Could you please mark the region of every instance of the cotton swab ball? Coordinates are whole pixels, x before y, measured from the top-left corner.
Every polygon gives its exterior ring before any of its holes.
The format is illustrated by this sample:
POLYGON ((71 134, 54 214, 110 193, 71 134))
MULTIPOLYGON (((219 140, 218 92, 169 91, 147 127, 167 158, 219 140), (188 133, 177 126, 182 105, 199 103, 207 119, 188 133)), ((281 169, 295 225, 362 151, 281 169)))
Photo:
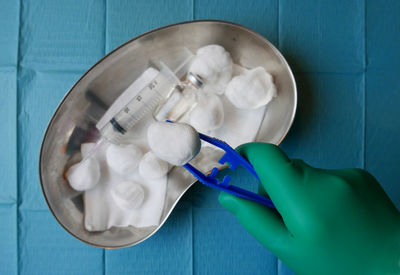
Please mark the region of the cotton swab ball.
POLYGON ((232 77, 233 63, 229 53, 221 46, 217 45, 207 45, 197 50, 197 53, 189 69, 192 74, 198 75, 204 80, 208 87, 210 87, 212 91, 218 94, 222 94, 232 77))
POLYGON ((115 172, 122 176, 127 176, 133 173, 137 167, 143 155, 140 149, 136 146, 132 144, 131 145, 123 146, 112 144, 110 144, 107 149, 106 153, 106 157, 107 163, 115 172))
POLYGON ((256 109, 267 104, 275 97, 277 93, 275 85, 274 85, 272 76, 262 67, 257 67, 257 68, 247 71, 240 75, 233 78, 228 85, 225 94, 226 96, 235 107, 242 109, 256 109))
POLYGON ((188 124, 180 123, 154 122, 149 126, 147 135, 148 139, 148 143, 151 149, 157 157, 174 165, 178 165, 179 166, 185 164, 195 157, 200 150, 201 144, 199 136, 196 130, 188 124))
POLYGON ((114 201, 116 205, 125 210, 134 209, 140 207, 143 203, 145 195, 145 191, 141 185, 131 181, 124 181, 112 186, 111 192, 111 196, 114 201))
POLYGON ((78 191, 84 191, 93 188, 99 182, 100 176, 100 168, 99 164, 97 160, 93 158, 89 158, 82 161, 70 167, 67 173, 67 177, 68 181, 72 188, 78 191))
POLYGON ((190 114, 190 123, 197 131, 202 132, 206 132, 217 129, 222 126, 224 119, 224 114, 223 105, 219 96, 213 94, 199 93, 198 96, 198 101, 196 106, 190 114))
POLYGON ((164 176, 168 173, 169 168, 169 164, 156 156, 153 152, 149 151, 143 157, 139 164, 139 172, 140 174, 143 178, 151 180, 160 178, 164 176))

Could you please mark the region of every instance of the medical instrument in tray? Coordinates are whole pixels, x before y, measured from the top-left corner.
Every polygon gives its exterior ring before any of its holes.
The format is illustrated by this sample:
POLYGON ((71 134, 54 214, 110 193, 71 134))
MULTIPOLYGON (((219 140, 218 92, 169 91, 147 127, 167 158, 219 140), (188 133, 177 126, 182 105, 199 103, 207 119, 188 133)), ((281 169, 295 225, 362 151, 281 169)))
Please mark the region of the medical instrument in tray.
MULTIPOLYGON (((235 196, 256 202, 274 209, 275 207, 270 199, 263 196, 233 185, 229 184, 231 179, 229 176, 225 176, 221 181, 216 178, 219 171, 219 168, 214 167, 209 175, 204 174, 189 163, 182 166, 186 169, 203 184, 210 187, 235 195, 235 196)), ((223 164, 228 163, 230 169, 235 170, 240 165, 244 167, 248 171, 259 180, 260 180, 252 165, 243 157, 225 142, 215 138, 199 133, 200 139, 217 147, 225 151, 225 153, 222 158, 220 158, 218 162, 223 165, 223 164)))

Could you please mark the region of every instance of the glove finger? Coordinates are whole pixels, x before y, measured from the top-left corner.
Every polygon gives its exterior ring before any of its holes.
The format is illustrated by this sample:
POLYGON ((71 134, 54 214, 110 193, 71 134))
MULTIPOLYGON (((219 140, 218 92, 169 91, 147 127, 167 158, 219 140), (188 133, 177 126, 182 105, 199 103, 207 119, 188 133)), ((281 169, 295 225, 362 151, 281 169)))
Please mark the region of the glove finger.
POLYGON ((258 194, 263 195, 261 196, 269 197, 269 196, 265 190, 261 182, 260 182, 258 186, 258 194))
POLYGON ((221 205, 234 214, 246 230, 251 234, 261 243, 278 257, 287 251, 289 251, 291 237, 281 218, 277 212, 260 204, 240 198, 224 192, 221 192, 219 196, 219 201, 221 205))
POLYGON ((276 146, 272 144, 262 143, 249 143, 239 146, 236 150, 252 164, 260 179, 263 187, 281 214, 285 217, 285 213, 291 213, 296 205, 297 198, 301 192, 300 188, 303 181, 303 170, 301 166, 297 165, 298 162, 290 160, 284 152, 276 146))

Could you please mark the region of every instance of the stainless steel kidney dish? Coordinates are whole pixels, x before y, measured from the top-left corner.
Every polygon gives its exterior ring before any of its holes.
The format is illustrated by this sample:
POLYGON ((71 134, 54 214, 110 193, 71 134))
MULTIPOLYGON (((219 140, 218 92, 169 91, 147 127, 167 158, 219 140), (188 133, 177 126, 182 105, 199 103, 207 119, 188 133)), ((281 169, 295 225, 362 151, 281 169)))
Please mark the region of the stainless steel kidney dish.
POLYGON ((59 105, 48 126, 41 147, 39 170, 42 189, 48 205, 58 222, 71 234, 82 241, 91 245, 108 248, 116 248, 134 245, 148 238, 160 228, 182 196, 195 182, 193 178, 183 172, 183 168, 174 170, 174 176, 182 178, 171 185, 168 181, 165 203, 160 225, 144 228, 127 227, 123 228, 114 228, 101 232, 88 232, 83 225, 83 203, 82 194, 72 189, 64 178, 64 173, 69 164, 80 160, 80 144, 89 141, 96 141, 99 135, 95 125, 113 102, 149 65, 153 60, 162 59, 174 63, 174 57, 184 47, 194 52, 200 47, 210 44, 218 44, 224 47, 231 55, 235 63, 250 68, 262 66, 273 75, 278 91, 278 97, 269 105, 256 140, 278 144, 282 141, 292 124, 296 110, 297 96, 295 81, 287 62, 275 47, 266 39, 248 28, 233 23, 221 21, 191 21, 168 26, 148 32, 129 41, 107 55, 85 73, 73 86, 59 105))

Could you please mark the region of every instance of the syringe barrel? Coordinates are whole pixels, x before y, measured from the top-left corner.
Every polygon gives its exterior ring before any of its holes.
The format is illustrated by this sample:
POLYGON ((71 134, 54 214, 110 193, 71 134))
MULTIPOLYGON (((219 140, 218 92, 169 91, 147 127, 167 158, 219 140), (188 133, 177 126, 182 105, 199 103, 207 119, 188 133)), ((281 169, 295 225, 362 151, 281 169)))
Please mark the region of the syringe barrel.
POLYGON ((182 84, 175 74, 177 73, 182 76, 182 72, 185 71, 193 56, 191 52, 187 50, 185 52, 186 55, 182 63, 175 69, 175 73, 168 68, 162 61, 161 63, 162 69, 150 83, 136 94, 133 98, 100 129, 101 136, 113 143, 118 144, 126 132, 130 131, 138 121, 142 119, 146 114, 153 113, 154 118, 161 120, 169 119, 174 121, 180 118, 186 113, 193 109, 196 104, 195 90, 199 89, 203 85, 203 81, 199 76, 188 73, 187 81, 182 84))
POLYGON ((167 68, 163 68, 157 76, 130 101, 100 130, 101 135, 106 139, 111 142, 118 144, 125 133, 131 130, 137 122, 143 118, 147 114, 154 111, 161 102, 170 95, 179 82, 175 75, 167 68))
POLYGON ((125 131, 121 131, 119 128, 114 126, 111 121, 106 124, 104 126, 100 131, 101 136, 108 141, 115 144, 119 144, 122 137, 125 133, 125 131))

